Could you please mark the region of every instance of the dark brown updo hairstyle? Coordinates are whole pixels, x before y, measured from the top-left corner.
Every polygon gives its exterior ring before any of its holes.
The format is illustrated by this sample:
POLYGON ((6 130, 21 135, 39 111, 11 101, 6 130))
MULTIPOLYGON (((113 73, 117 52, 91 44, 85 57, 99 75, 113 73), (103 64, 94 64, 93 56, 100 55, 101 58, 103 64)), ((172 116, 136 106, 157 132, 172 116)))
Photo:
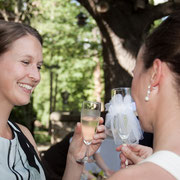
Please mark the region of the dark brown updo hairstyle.
POLYGON ((153 62, 156 58, 159 58, 162 62, 166 62, 170 69, 174 74, 176 84, 178 89, 179 89, 180 83, 180 12, 176 12, 176 13, 169 15, 152 33, 146 38, 144 43, 145 47, 145 50, 143 56, 145 69, 147 69, 152 66, 153 62))
POLYGON ((0 20, 0 55, 1 55, 7 51, 13 42, 22 37, 29 34, 38 39, 42 46, 43 42, 42 38, 41 36, 37 30, 28 25, 27 25, 20 23, 14 22, 10 22, 2 20, 0 20))

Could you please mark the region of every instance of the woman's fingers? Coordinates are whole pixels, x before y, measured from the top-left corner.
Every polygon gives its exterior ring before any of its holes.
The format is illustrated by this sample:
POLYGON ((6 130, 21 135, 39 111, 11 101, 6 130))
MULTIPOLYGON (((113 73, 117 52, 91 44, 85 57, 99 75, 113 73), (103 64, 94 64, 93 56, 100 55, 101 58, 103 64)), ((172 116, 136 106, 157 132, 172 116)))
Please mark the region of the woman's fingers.
POLYGON ((103 124, 104 120, 102 117, 99 117, 99 123, 100 125, 103 124))
POLYGON ((134 153, 135 151, 137 155, 144 159, 145 158, 146 158, 151 155, 152 155, 153 151, 154 150, 150 147, 136 144, 136 145, 131 144, 133 145, 128 145, 128 146, 134 153))
MULTIPOLYGON (((125 168, 126 166, 126 164, 125 163, 127 158, 125 157, 123 153, 120 153, 121 165, 122 168, 125 168)), ((130 165, 135 164, 130 160, 128 158, 128 165, 130 165)))
POLYGON ((105 133, 105 126, 103 125, 99 125, 97 128, 97 133, 95 134, 101 133, 101 132, 105 133))
POLYGON ((141 161, 142 161, 142 158, 136 155, 137 154, 132 151, 131 150, 131 149, 126 146, 123 146, 121 149, 121 151, 127 159, 131 160, 134 164, 136 164, 141 161))
POLYGON ((97 143, 101 143, 106 137, 105 130, 105 126, 103 125, 101 125, 97 127, 97 131, 95 135, 94 136, 92 143, 94 144, 97 143))

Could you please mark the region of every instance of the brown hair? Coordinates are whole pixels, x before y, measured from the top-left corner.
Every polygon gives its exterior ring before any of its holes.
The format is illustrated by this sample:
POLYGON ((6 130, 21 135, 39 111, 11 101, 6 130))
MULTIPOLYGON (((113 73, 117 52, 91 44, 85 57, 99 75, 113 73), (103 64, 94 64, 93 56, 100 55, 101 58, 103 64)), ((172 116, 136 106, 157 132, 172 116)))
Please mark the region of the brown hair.
POLYGON ((176 84, 179 86, 180 84, 180 12, 176 12, 176 13, 170 15, 151 33, 145 40, 145 44, 144 42, 145 48, 144 54, 143 56, 145 69, 147 69, 152 66, 153 62, 156 58, 159 58, 162 62, 166 62, 170 69, 175 75, 176 84))
POLYGON ((37 30, 28 25, 20 23, 14 22, 9 22, 2 20, 0 20, 0 55, 6 52, 12 43, 16 40, 24 36, 29 34, 37 38, 41 44, 42 46, 43 42, 42 38, 41 36, 37 30))

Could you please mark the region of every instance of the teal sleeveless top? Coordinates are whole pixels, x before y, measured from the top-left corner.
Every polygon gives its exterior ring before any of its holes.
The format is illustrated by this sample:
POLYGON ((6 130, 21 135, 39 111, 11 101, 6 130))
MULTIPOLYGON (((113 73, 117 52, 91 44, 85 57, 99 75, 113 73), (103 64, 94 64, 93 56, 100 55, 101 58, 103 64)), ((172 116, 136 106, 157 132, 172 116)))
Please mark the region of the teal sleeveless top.
POLYGON ((0 137, 0 180, 45 180, 45 174, 38 156, 32 145, 25 136, 20 129, 16 124, 9 121, 8 121, 13 133, 13 138, 14 139, 10 140, 0 137))

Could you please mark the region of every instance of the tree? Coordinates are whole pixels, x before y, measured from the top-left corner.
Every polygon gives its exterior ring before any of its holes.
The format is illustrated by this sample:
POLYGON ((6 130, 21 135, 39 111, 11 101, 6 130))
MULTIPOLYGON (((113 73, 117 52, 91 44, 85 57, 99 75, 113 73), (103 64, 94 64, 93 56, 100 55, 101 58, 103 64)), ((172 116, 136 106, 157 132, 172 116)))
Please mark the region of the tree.
POLYGON ((76 0, 84 7, 85 7, 90 14, 96 22, 101 34, 102 43, 103 51, 104 69, 105 87, 105 102, 109 101, 110 97, 110 90, 115 87, 130 86, 132 78, 131 73, 135 63, 135 58, 142 41, 145 34, 148 33, 152 26, 154 21, 168 15, 173 12, 180 10, 180 0, 170 0, 164 3, 156 5, 153 5, 153 0, 101 0, 76 0))
POLYGON ((30 21, 33 15, 34 14, 35 14, 37 10, 36 5, 36 1, 30 0, 0 0, 0 19, 3 19, 7 21, 24 22, 22 23, 30 24, 30 21))
POLYGON ((101 66, 102 62, 101 52, 102 48, 100 44, 100 36, 97 32, 97 27, 95 21, 90 17, 88 18, 88 22, 86 22, 87 16, 89 16, 88 12, 81 6, 71 0, 53 0, 49 1, 45 0, 37 0, 38 4, 38 13, 35 18, 32 19, 33 26, 36 27, 43 36, 44 43, 43 44, 43 57, 44 65, 41 70, 42 78, 41 82, 36 89, 34 95, 34 105, 35 109, 38 109, 38 119, 42 119, 44 125, 48 120, 48 115, 53 111, 69 111, 73 113, 80 110, 82 105, 82 100, 96 100, 95 96, 103 95, 99 88, 97 93, 93 92, 98 89, 93 85, 99 86, 98 82, 102 73, 99 67, 101 66), (64 93, 68 93, 68 101, 64 102, 63 95, 64 93))

